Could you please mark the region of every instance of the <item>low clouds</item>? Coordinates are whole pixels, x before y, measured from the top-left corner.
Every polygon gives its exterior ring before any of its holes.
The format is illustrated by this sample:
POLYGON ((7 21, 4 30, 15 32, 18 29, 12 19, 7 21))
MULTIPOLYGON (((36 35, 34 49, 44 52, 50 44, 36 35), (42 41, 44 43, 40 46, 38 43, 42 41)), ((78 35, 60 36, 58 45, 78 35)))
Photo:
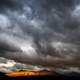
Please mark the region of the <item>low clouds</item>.
POLYGON ((8 59, 1 57, 0 58, 0 72, 7 73, 17 71, 41 71, 45 70, 49 71, 51 69, 40 66, 33 65, 25 64, 17 62, 16 62, 13 60, 8 59), (4 61, 5 61, 5 62, 4 63, 4 61))

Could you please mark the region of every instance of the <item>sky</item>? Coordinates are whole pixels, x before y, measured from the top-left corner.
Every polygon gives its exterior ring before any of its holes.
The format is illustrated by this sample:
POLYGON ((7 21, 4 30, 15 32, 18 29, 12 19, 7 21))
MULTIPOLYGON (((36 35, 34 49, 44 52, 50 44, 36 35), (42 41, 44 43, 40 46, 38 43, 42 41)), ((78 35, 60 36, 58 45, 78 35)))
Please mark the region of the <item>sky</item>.
POLYGON ((78 0, 5 0, 0 0, 0 57, 4 57, 5 58, 14 60, 22 63, 36 65, 40 65, 51 66, 60 67, 64 66, 71 67, 79 67, 80 65, 80 43, 80 1, 78 0))

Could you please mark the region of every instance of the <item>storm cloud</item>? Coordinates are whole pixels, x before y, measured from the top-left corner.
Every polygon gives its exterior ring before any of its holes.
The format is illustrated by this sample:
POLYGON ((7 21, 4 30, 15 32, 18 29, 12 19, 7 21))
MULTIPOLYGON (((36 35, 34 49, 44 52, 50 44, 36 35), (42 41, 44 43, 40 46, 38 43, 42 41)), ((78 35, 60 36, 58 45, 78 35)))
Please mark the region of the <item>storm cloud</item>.
POLYGON ((0 0, 0 53, 1 57, 4 57, 12 59, 25 63, 34 64, 39 65, 37 64, 47 65, 51 65, 60 66, 64 64, 64 65, 75 66, 79 66, 80 61, 76 61, 80 58, 79 50, 80 50, 80 11, 80 1, 78 0, 5 0, 0 0), (51 63, 55 63, 54 62, 56 61, 55 65, 51 63))

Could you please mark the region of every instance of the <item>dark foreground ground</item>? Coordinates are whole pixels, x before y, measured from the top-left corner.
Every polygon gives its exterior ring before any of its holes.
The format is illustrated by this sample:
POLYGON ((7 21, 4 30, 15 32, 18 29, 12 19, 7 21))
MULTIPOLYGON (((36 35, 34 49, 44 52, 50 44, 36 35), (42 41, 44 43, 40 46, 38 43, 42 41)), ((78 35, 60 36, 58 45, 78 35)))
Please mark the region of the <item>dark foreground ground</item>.
POLYGON ((4 74, 5 73, 0 73, 0 80, 80 80, 80 74, 76 73, 72 73, 65 75, 63 73, 63 75, 56 73, 56 75, 53 74, 48 76, 37 76, 33 77, 35 76, 27 77, 9 77, 4 74))

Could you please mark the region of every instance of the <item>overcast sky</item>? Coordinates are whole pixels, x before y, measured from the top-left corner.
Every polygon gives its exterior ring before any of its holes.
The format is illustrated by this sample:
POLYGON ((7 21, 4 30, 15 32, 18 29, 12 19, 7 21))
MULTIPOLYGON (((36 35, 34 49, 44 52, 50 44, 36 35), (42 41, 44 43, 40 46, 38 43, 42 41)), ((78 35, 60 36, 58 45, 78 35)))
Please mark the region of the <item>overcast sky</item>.
POLYGON ((63 65, 67 65, 71 66, 73 65, 75 66, 79 66, 80 62, 79 60, 80 56, 79 49, 80 51, 80 1, 78 0, 5 0, 0 0, 0 55, 1 57, 5 57, 9 59, 11 59, 24 63, 34 64, 39 65, 37 64, 43 65, 58 65, 59 63, 59 66, 65 64, 63 65), (56 61, 56 63, 54 64, 53 63, 56 61))

